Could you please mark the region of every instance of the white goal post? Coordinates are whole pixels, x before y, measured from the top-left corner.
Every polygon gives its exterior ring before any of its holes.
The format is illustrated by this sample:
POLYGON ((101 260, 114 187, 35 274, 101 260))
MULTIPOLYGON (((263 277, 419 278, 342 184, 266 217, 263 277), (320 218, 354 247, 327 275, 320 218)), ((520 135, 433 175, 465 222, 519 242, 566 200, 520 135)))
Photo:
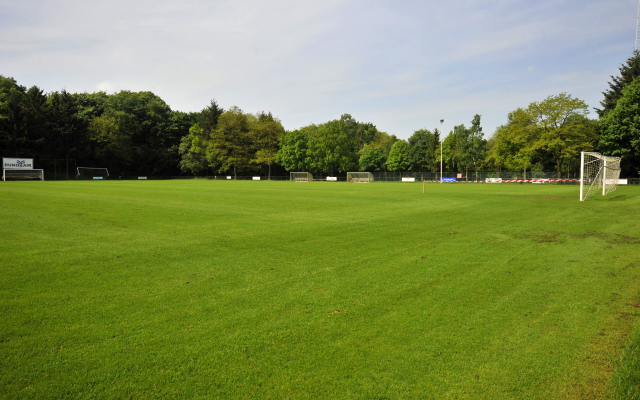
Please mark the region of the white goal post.
POLYGON ((291 172, 290 175, 290 181, 295 182, 309 182, 313 180, 313 177, 311 173, 307 172, 291 172))
POLYGON ((103 180, 108 178, 109 174, 107 168, 98 168, 82 167, 78 167, 77 172, 76 179, 99 180, 103 180))
POLYGON ((368 183, 373 182, 374 178, 373 179, 373 174, 369 172, 348 172, 347 175, 347 182, 360 183, 368 183))
POLYGON ((44 169, 3 169, 3 173, 2 175, 3 181, 14 180, 39 180, 44 181, 44 169))
POLYGON ((603 196, 615 190, 618 186, 620 173, 620 157, 604 156, 599 153, 593 152, 581 152, 580 181, 580 201, 583 201, 593 194, 602 192, 603 196))

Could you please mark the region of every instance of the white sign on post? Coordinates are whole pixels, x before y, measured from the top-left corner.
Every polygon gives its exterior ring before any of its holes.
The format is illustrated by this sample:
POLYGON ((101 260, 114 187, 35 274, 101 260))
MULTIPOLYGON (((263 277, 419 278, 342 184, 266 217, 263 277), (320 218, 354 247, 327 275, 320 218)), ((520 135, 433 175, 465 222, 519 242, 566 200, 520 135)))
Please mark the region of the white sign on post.
POLYGON ((402 182, 415 182, 415 177, 405 177, 401 178, 402 180, 402 182))
POLYGON ((253 177, 253 180, 255 180, 259 181, 260 179, 260 177, 253 177))
POLYGON ((333 177, 327 176, 326 179, 328 181, 337 181, 337 177, 333 177))
POLYGON ((33 164, 33 159, 27 158, 3 158, 3 169, 34 169, 33 164))

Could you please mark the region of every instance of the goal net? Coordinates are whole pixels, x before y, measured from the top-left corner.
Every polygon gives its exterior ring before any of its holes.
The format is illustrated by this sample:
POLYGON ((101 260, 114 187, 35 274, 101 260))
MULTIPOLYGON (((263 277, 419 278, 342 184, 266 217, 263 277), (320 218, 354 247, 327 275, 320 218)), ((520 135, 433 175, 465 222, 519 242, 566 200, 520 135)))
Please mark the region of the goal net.
POLYGON ((77 172, 76 179, 81 180, 83 179, 88 180, 103 180, 108 178, 109 174, 107 168, 96 168, 82 167, 78 167, 77 172))
POLYGON ((595 152, 582 152, 581 157, 580 201, 583 201, 589 197, 597 193, 601 193, 605 195, 615 190, 618 186, 620 173, 620 157, 604 156, 595 152))
POLYGON ((290 180, 293 182, 309 182, 313 180, 313 177, 311 173, 307 172, 291 172, 290 175, 290 180))
POLYGON ((3 169, 3 181, 16 180, 44 180, 44 169, 3 169))
POLYGON ((366 183, 373 182, 374 178, 373 179, 373 174, 369 172, 348 172, 347 175, 347 182, 362 183, 366 183))

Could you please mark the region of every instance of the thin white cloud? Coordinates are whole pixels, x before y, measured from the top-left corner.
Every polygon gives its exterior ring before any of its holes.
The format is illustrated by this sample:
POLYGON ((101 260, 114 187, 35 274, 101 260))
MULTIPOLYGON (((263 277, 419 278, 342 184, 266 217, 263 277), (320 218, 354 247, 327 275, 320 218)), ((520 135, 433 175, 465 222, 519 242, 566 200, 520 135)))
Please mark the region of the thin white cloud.
POLYGON ((50 92, 65 87, 71 91, 151 90, 162 96, 172 108, 187 111, 203 109, 212 97, 225 107, 236 105, 247 111, 272 111, 289 130, 310 123, 320 123, 347 113, 406 139, 415 129, 437 126, 440 118, 468 124, 475 113, 482 114, 486 133, 493 131, 513 108, 565 91, 596 107, 609 77, 631 54, 635 32, 636 3, 630 0, 597 1, 528 1, 514 0, 439 2, 406 2, 350 0, 274 1, 120 0, 107 2, 28 0, 21 2, 0 2, 0 74, 16 77, 22 85, 37 85, 50 92))

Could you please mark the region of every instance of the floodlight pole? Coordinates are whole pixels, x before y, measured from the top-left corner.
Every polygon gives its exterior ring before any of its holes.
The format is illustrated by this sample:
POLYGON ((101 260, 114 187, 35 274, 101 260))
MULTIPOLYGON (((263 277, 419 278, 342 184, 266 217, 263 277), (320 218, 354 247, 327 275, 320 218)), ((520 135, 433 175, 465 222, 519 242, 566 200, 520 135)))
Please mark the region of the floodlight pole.
POLYGON ((640 2, 639 0, 637 19, 636 34, 636 38, 634 50, 640 50, 640 2))
MULTIPOLYGON (((441 147, 441 159, 440 166, 441 178, 440 183, 442 183, 443 165, 443 143, 443 139, 442 137, 440 141, 441 147)), ((442 127, 443 125, 444 119, 442 119, 440 120, 441 126, 441 135, 443 135, 442 127)))

